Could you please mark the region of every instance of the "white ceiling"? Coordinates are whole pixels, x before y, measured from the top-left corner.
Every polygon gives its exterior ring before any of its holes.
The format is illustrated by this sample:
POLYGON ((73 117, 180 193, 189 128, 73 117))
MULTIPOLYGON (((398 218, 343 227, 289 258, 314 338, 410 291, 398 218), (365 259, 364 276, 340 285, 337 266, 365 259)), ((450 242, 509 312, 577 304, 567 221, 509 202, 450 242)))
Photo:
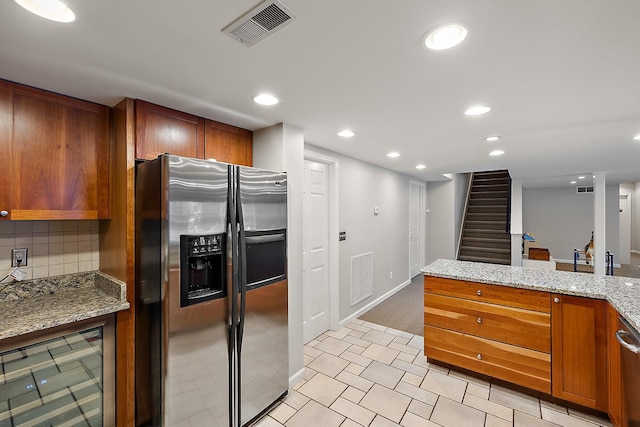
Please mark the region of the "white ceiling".
POLYGON ((306 142, 409 175, 428 180, 442 180, 442 173, 508 168, 514 180, 529 180, 561 176, 561 183, 578 174, 607 171, 607 182, 640 181, 640 142, 631 139, 640 133, 640 38, 638 31, 640 0, 517 0, 347 0, 285 0, 286 5, 301 18, 249 49, 221 32, 223 28, 261 2, 257 0, 66 0, 78 18, 71 24, 54 23, 27 13, 14 2, 6 0, 0 4, 0 77, 112 106, 125 97, 138 98, 252 130, 282 122, 303 128, 306 142), (426 30, 447 21, 466 21, 471 27, 465 43, 447 51, 428 51, 419 43, 426 30), (277 106, 262 107, 252 103, 252 96, 266 90, 282 99, 277 106), (493 111, 482 117, 464 117, 465 108, 480 103, 492 105, 493 111), (358 135, 344 140, 335 133, 344 128, 353 128, 358 135), (497 147, 507 152, 501 157, 489 157, 487 153, 497 147), (490 144, 483 138, 497 133, 502 139, 490 144), (384 156, 393 149, 402 155, 394 160, 384 156), (414 167, 421 162, 428 166, 421 172, 414 167))

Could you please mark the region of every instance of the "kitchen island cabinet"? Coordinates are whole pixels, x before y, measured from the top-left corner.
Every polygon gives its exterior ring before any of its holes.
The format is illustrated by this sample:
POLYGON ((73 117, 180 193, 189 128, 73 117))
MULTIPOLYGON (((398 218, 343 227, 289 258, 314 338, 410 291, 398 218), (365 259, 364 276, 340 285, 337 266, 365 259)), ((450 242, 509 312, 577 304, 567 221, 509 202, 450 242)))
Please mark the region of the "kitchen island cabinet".
MULTIPOLYGON (((614 337, 620 315, 635 329, 640 331, 640 279, 612 276, 598 277, 594 275, 448 260, 438 260, 422 269, 425 279, 425 353, 431 360, 457 366, 547 394, 570 404, 575 404, 609 414, 614 426, 625 425, 622 416, 620 362, 620 351, 614 337), (550 391, 542 390, 511 374, 513 364, 509 357, 500 362, 498 368, 484 369, 485 363, 489 361, 485 354, 478 352, 477 361, 472 360, 472 353, 461 359, 459 355, 471 345, 465 341, 486 340, 485 346, 496 349, 508 344, 515 345, 510 349, 519 351, 530 350, 543 335, 525 326, 511 327, 512 322, 529 322, 529 317, 513 312, 514 320, 506 320, 504 307, 512 305, 523 310, 523 299, 517 295, 523 291, 550 295, 550 329, 551 335, 550 360, 551 372, 550 391), (455 340, 432 334, 433 328, 459 334, 455 340), (491 322, 501 322, 505 327, 503 332, 491 322), (455 297, 461 299, 448 301, 442 299, 445 293, 447 298, 455 297), (441 283, 440 290, 434 288, 433 283, 441 283), (472 325, 474 316, 481 320, 472 325), (441 350, 449 345, 447 353, 441 350), (472 295, 475 286, 477 295, 472 295)), ((540 309, 530 305, 534 312, 540 309)))
POLYGON ((552 308, 552 372, 553 396, 587 407, 605 412, 607 411, 607 346, 606 323, 606 301, 582 297, 554 294, 552 308))
POLYGON ((104 106, 5 81, 0 81, 0 160, 5 167, 0 182, 0 219, 23 220, 104 219, 109 218, 109 184, 108 180, 109 156, 109 108, 104 106))
POLYGON ((551 392, 550 297, 549 293, 425 276, 424 284, 425 290, 424 305, 425 328, 425 356, 546 393, 551 392))

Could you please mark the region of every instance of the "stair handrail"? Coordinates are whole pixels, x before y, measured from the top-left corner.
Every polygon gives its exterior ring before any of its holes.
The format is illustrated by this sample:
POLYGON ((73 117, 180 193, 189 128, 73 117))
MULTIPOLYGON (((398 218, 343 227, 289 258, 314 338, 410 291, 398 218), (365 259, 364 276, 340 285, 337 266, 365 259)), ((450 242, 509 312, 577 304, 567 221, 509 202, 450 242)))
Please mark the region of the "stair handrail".
POLYGON ((455 259, 458 260, 459 256, 464 229, 467 213, 469 202, 472 185, 474 176, 474 172, 471 172, 467 190, 467 194, 465 202, 462 220, 460 226, 460 231, 456 251, 456 255, 455 259))

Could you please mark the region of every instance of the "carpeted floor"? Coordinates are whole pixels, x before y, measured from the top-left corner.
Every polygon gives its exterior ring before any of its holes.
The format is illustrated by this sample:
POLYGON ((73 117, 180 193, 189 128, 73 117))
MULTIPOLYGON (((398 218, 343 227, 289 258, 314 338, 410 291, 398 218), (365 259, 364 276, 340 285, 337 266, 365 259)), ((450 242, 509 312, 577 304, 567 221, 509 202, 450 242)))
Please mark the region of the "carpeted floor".
POLYGON ((423 275, 419 274, 414 278, 410 284, 389 298, 370 310, 360 316, 359 319, 388 327, 416 335, 423 336, 424 332, 424 286, 423 275))

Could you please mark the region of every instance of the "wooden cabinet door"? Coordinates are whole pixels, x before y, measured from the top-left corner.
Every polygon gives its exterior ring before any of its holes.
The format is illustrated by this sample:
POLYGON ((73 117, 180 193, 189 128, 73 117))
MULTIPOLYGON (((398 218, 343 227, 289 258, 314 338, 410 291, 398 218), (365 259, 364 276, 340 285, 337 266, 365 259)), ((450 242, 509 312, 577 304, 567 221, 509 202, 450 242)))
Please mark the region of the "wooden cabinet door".
POLYGON ((0 174, 0 221, 11 219, 11 213, 12 175, 12 168, 6 166, 11 165, 12 145, 12 113, 11 90, 10 83, 0 80, 0 165, 4 165, 0 174))
POLYGON ((108 167, 109 163, 109 111, 107 107, 12 83, 12 111, 13 117, 12 158, 11 165, 13 177, 12 188, 11 219, 95 219, 108 217, 109 207, 108 167))
POLYGON ((248 166, 252 166, 252 132, 248 130, 224 124, 210 120, 206 120, 206 127, 204 157, 214 159, 218 161, 248 166))
POLYGON ((204 158, 204 119, 189 114, 139 100, 136 103, 136 158, 149 160, 157 158, 161 154, 168 153, 174 155, 195 158, 204 158))
POLYGON ((552 392, 553 396, 591 408, 603 411, 607 411, 607 367, 606 302, 602 300, 554 294, 552 308, 552 392))

